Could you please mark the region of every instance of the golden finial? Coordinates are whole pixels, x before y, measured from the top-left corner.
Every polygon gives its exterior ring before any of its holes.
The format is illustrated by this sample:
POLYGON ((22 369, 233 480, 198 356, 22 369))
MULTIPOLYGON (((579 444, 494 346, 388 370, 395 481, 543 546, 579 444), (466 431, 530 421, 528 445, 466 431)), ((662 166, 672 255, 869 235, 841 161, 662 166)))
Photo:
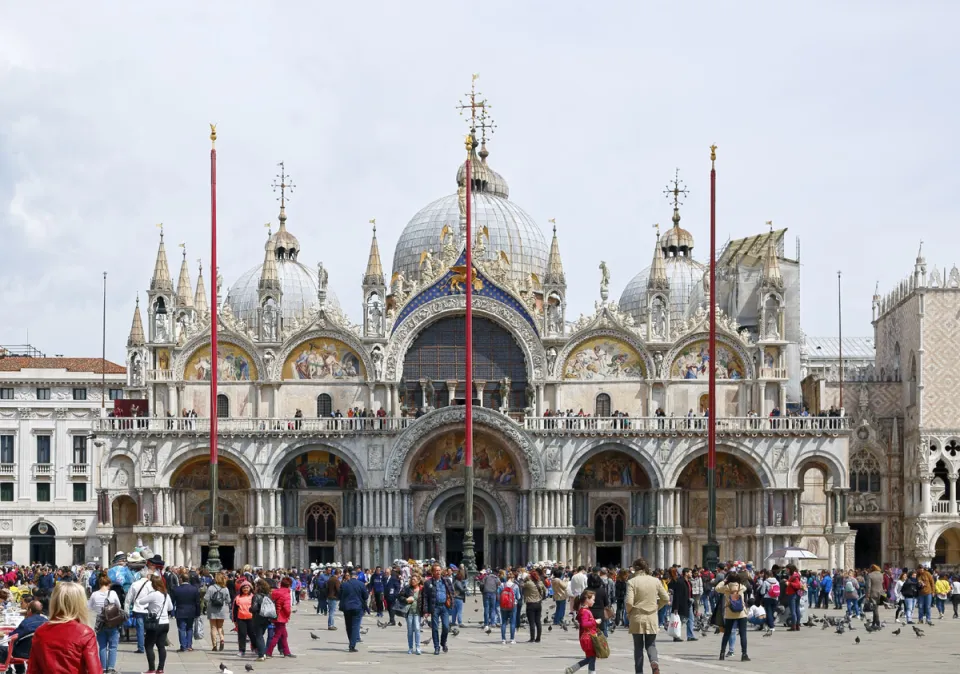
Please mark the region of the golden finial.
POLYGON ((711 169, 715 168, 714 167, 714 163, 716 159, 716 152, 717 146, 714 144, 710 146, 711 154, 710 153, 711 164, 711 169))
POLYGON ((215 143, 217 139, 216 128, 216 124, 210 122, 209 126, 211 131, 210 136, 212 147, 215 147, 215 143))
POLYGON ((659 240, 660 235, 660 231, 659 227, 660 227, 659 223, 656 223, 651 226, 656 229, 656 235, 659 240))
POLYGON ((771 234, 773 231, 773 222, 772 220, 770 221, 766 221, 765 224, 769 227, 771 234))
POLYGON ((264 223, 264 227, 269 229, 268 230, 268 237, 269 239, 272 235, 272 222, 264 223))
POLYGON ((157 223, 155 226, 160 229, 160 235, 161 241, 163 240, 164 232, 164 227, 162 221, 161 223, 157 223))
POLYGON ((186 253, 186 246, 185 242, 182 242, 177 245, 182 249, 182 254, 185 261, 186 253))
POLYGON ((370 225, 371 224, 375 226, 376 224, 376 218, 372 218, 368 221, 370 225))
POLYGON ((465 146, 468 156, 470 155, 473 148, 473 135, 468 133, 465 137, 465 146))

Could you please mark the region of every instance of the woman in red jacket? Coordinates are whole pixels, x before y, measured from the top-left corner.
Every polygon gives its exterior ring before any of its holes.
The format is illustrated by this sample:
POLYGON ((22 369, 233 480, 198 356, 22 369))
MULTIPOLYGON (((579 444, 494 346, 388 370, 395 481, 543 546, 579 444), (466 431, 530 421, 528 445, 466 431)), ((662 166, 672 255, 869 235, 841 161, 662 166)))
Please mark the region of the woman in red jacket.
POLYGON ((98 645, 94 630, 85 624, 88 611, 85 590, 78 582, 60 582, 55 587, 49 600, 50 620, 36 629, 33 637, 28 667, 31 674, 102 674, 98 645))
POLYGON ((279 648, 283 655, 288 658, 297 657, 291 653, 288 645, 287 626, 291 612, 291 593, 292 579, 288 576, 281 580, 280 587, 272 590, 271 597, 276 607, 277 617, 273 622, 274 628, 274 633, 269 643, 266 653, 267 657, 272 657, 274 648, 279 644, 279 648))

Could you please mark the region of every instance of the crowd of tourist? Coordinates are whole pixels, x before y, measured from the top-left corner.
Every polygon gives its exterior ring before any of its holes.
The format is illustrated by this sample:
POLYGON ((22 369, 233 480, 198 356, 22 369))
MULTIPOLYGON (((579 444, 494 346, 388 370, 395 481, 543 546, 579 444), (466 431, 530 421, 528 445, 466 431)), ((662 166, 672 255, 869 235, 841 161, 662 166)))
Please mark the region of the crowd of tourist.
POLYGON ((632 634, 635 672, 642 672, 646 661, 654 674, 660 672, 656 641, 661 632, 677 643, 720 633, 720 660, 731 657, 739 641, 741 659, 748 662, 748 632, 752 628, 771 637, 778 627, 794 632, 811 625, 810 609, 840 609, 847 620, 860 619, 878 630, 881 607, 894 612, 894 620, 908 625, 960 617, 960 577, 930 569, 801 570, 792 565, 758 569, 750 562, 728 562, 714 572, 698 568, 650 569, 644 559, 636 559, 629 569, 572 567, 553 562, 484 570, 469 581, 462 569, 429 561, 398 560, 389 568, 362 569, 339 565, 283 570, 243 569, 212 574, 205 569, 170 567, 158 556, 137 553, 117 553, 106 570, 92 565, 59 568, 9 565, 3 569, 0 603, 7 612, 19 608, 22 619, 0 646, 0 661, 44 673, 115 674, 118 644, 124 639, 145 656, 148 674, 162 674, 172 639, 183 654, 200 647, 206 631, 212 653, 224 651, 227 631, 236 634, 237 654, 261 661, 276 655, 293 658, 286 629, 295 606, 312 598, 309 608, 326 617, 327 630, 337 631, 337 615, 342 616, 348 651, 357 652, 367 630, 362 621, 375 614, 377 627, 405 626, 407 654, 420 655, 423 644, 431 644, 435 656, 449 652, 449 636, 468 626, 463 605, 471 594, 482 600, 482 618, 471 622, 506 646, 515 644, 520 630, 528 630, 528 643, 541 643, 544 629, 576 630, 584 658, 566 669, 569 674, 584 666, 595 672, 598 661, 609 655, 608 635, 620 627, 632 634))

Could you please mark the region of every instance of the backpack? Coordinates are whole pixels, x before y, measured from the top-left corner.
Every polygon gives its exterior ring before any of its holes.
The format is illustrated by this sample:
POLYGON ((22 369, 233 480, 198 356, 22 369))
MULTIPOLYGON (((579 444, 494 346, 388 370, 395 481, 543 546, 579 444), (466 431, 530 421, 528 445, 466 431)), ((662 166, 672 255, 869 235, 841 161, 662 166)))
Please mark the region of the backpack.
POLYGON ((263 595, 259 609, 259 616, 268 619, 277 619, 277 614, 276 605, 269 596, 263 595))
POLYGON ((103 628, 110 629, 118 627, 126 621, 127 616, 121 607, 119 603, 113 603, 109 601, 109 590, 107 600, 104 604, 99 619, 99 625, 103 628))
POLYGON ((779 598, 780 594, 780 587, 779 582, 774 581, 769 584, 769 588, 766 596, 770 598, 779 598))
POLYGON ((516 597, 512 589, 512 588, 505 586, 500 593, 500 608, 504 610, 514 610, 516 603, 516 597))
POLYGON ((730 594, 729 601, 729 607, 731 611, 735 613, 741 613, 744 609, 744 604, 740 594, 739 590, 730 594))
POLYGON ((218 587, 211 596, 210 601, 210 605, 213 609, 218 611, 223 608, 225 603, 222 596, 222 592, 225 588, 218 587))

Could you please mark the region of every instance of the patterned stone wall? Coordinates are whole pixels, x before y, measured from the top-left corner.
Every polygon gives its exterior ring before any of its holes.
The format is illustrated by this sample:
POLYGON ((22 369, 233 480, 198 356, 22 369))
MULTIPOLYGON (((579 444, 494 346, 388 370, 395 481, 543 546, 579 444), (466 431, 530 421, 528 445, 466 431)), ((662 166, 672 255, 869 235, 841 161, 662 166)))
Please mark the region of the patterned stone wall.
POLYGON ((953 289, 928 289, 925 294, 924 321, 923 327, 924 349, 922 366, 923 390, 922 404, 923 408, 923 428, 928 429, 960 428, 960 374, 953 359, 960 341, 960 291, 953 289))

